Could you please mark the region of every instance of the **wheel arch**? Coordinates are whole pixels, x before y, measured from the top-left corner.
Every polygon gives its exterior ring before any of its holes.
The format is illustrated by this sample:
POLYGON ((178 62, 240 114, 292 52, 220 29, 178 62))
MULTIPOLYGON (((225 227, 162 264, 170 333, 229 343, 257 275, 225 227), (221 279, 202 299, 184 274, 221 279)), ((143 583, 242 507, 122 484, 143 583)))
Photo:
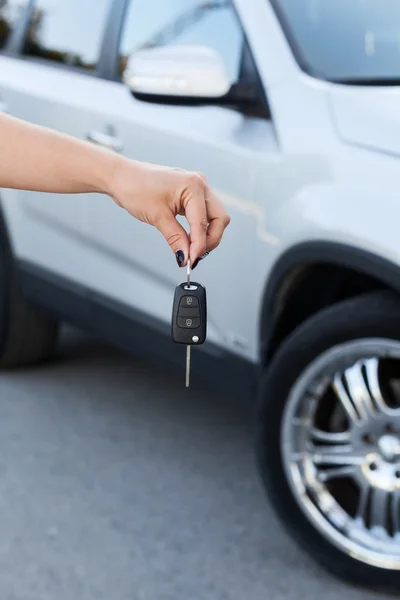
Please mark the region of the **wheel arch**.
POLYGON ((268 363, 280 343, 302 322, 317 311, 340 300, 377 289, 390 289, 400 295, 400 265, 369 251, 350 245, 340 243, 323 241, 313 241, 295 245, 280 256, 273 268, 264 291, 260 323, 260 348, 262 365, 268 363))

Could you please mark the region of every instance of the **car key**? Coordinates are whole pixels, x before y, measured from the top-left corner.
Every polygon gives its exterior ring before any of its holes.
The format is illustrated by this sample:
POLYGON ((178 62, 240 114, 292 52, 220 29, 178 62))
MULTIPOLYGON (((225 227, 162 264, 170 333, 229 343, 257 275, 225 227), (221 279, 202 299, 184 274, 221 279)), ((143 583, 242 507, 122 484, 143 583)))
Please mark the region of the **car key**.
POLYGON ((178 286, 175 291, 172 315, 172 334, 173 340, 177 343, 186 345, 186 387, 190 386, 190 376, 191 346, 203 344, 206 340, 207 326, 207 314, 206 291, 205 287, 196 282, 191 282, 191 271, 190 260, 188 260, 187 271, 187 281, 178 286))

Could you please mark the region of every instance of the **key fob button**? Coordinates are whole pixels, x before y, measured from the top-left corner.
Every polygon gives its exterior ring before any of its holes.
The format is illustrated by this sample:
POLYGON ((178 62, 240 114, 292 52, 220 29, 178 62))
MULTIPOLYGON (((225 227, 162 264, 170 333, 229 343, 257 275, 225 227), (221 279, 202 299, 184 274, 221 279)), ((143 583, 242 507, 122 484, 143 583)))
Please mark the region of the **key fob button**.
POLYGON ((201 318, 192 318, 188 317, 186 318, 182 317, 178 317, 177 322, 178 320, 178 326, 182 328, 189 329, 194 329, 200 327, 201 318))
POLYGON ((178 311, 178 317, 182 317, 199 318, 201 317, 199 307, 190 308, 186 308, 181 306, 178 311))
POLYGON ((180 307, 197 307, 199 306, 199 302, 197 297, 195 296, 185 296, 181 298, 180 303, 180 307))

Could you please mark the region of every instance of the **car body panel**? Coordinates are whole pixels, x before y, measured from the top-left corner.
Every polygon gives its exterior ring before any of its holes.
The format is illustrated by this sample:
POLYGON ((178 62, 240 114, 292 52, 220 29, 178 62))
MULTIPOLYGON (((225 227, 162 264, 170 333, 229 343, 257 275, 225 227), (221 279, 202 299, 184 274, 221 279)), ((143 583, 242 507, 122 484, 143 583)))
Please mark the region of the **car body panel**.
POLYGON ((373 150, 381 151, 396 156, 400 156, 400 110, 399 106, 400 94, 400 86, 388 87, 380 87, 374 86, 370 87, 344 86, 337 85, 331 90, 329 97, 335 124, 340 138, 347 143, 373 150))

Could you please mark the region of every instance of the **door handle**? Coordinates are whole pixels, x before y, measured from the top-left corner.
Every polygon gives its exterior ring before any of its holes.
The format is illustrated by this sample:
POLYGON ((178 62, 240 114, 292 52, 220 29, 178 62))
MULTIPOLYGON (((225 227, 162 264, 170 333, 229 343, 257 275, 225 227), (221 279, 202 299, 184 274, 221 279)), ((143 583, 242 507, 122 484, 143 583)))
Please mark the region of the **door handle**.
POLYGON ((87 134, 86 139, 91 142, 112 151, 119 152, 123 151, 123 146, 122 141, 115 136, 96 131, 89 131, 87 134))

